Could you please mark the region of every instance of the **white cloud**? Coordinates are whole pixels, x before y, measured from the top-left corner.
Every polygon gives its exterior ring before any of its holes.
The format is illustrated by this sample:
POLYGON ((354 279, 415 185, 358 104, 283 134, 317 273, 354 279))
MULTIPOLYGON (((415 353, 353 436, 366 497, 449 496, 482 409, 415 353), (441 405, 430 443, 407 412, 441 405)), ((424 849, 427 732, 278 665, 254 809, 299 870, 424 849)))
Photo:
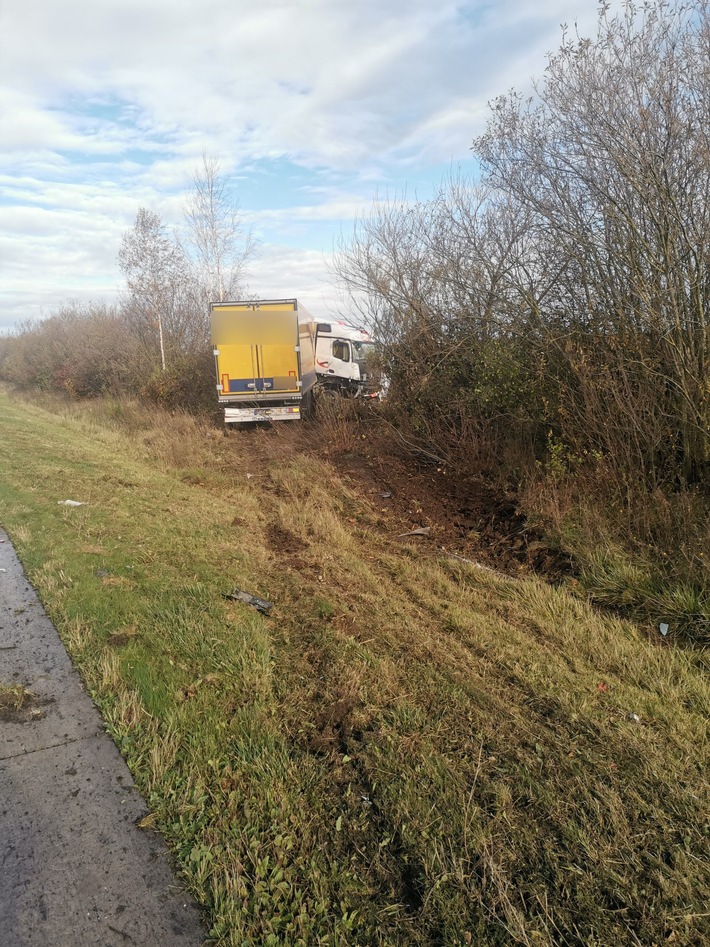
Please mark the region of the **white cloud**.
MULTIPOLYGON (((35 144, 63 148, 75 142, 71 121, 60 113, 47 117, 46 105, 64 108, 68 95, 87 102, 108 95, 132 104, 144 135, 180 140, 214 134, 221 149, 242 159, 290 154, 310 164, 328 163, 352 168, 398 148, 406 140, 409 147, 436 150, 427 132, 454 98, 479 109, 493 92, 508 86, 522 48, 534 48, 542 71, 542 52, 557 41, 557 25, 567 4, 534 5, 529 0, 485 6, 425 0, 315 0, 295 2, 268 0, 256 7, 250 1, 156 0, 104 0, 100 2, 38 0, 4 10, 2 18, 5 81, 26 101, 8 123, 12 136, 28 143, 36 119, 35 144), (418 138, 411 131, 418 126, 424 132, 418 138)), ((463 109, 458 117, 459 136, 443 145, 466 145, 475 128, 463 109)), ((100 133, 84 142, 93 151, 118 144, 100 133)), ((453 156, 440 150, 439 160, 453 156)))
POLYGON ((320 251, 297 250, 275 245, 263 245, 258 260, 251 265, 248 286, 249 294, 255 294, 260 298, 297 298, 315 317, 326 318, 339 301, 337 289, 332 282, 324 255, 320 251))
POLYGON ((325 278, 315 246, 322 246, 322 228, 331 222, 334 235, 371 202, 376 186, 402 188, 408 176, 421 181, 433 165, 467 159, 472 137, 484 127, 487 99, 544 71, 544 52, 560 42, 559 23, 573 19, 575 7, 589 25, 596 14, 590 0, 501 0, 439 0, 261 0, 63 0, 20 0, 0 5, 0 227, 0 327, 69 296, 85 299, 101 290, 112 296, 119 278, 115 261, 121 233, 130 226, 139 205, 156 209, 170 226, 180 219, 181 192, 203 147, 221 156, 224 168, 239 173, 242 200, 268 248, 257 269, 264 292, 292 295, 283 278, 306 279, 309 293, 318 294, 317 281, 325 278), (265 159, 305 170, 294 182, 260 173, 265 159), (302 237, 302 251, 282 244, 302 237))

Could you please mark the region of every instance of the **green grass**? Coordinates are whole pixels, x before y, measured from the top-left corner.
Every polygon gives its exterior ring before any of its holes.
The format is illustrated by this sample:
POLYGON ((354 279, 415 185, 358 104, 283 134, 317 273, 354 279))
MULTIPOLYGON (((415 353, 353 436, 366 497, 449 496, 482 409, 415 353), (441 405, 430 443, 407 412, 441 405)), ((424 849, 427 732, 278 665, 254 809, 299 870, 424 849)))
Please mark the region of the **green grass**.
POLYGON ((707 647, 710 643, 710 507, 707 493, 699 489, 679 489, 677 493, 650 492, 643 484, 627 485, 622 501, 619 486, 609 482, 609 473, 602 467, 530 482, 522 492, 529 523, 546 534, 551 545, 566 553, 576 565, 579 589, 596 603, 636 619, 658 633, 659 623, 667 623, 669 636, 678 642, 707 647))
POLYGON ((0 683, 0 716, 5 712, 19 711, 26 703, 32 699, 32 695, 30 691, 22 685, 0 683))
POLYGON ((300 452, 294 431, 221 434, 183 417, 149 414, 136 406, 72 408, 55 413, 0 395, 0 517, 151 806, 148 824, 164 832, 190 888, 206 909, 213 940, 218 945, 412 945, 703 944, 709 935, 707 724, 710 692, 703 653, 664 645, 631 622, 599 614, 582 600, 537 580, 510 580, 389 539, 378 514, 323 462, 300 452), (236 585, 275 603, 270 619, 222 596, 236 585), (74 510, 57 504, 66 497, 88 503, 74 510))

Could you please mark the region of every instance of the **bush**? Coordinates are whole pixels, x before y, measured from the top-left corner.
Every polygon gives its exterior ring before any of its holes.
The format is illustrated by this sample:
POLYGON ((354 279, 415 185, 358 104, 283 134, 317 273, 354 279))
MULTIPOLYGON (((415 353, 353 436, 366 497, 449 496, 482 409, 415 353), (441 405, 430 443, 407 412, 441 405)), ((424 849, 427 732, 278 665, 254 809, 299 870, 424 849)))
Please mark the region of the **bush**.
POLYGON ((181 355, 163 371, 157 369, 152 372, 149 378, 140 388, 141 396, 169 409, 182 409, 194 414, 215 412, 217 404, 214 360, 211 350, 181 355))
POLYGON ((154 340, 136 332, 131 321, 125 319, 123 309, 104 305, 67 303, 45 320, 23 324, 16 333, 0 340, 0 378, 21 389, 39 392, 57 392, 78 399, 95 397, 103 394, 139 396, 172 409, 182 408, 194 413, 213 411, 216 406, 213 358, 209 350, 171 352, 166 370, 161 372, 159 350, 154 340))

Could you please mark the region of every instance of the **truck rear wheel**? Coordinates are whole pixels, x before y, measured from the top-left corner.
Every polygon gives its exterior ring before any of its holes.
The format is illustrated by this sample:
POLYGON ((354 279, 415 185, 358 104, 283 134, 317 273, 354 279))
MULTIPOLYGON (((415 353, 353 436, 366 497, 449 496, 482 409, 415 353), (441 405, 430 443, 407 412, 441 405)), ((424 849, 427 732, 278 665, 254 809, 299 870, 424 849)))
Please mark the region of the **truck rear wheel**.
POLYGON ((316 401, 313 387, 303 396, 301 407, 301 412, 302 420, 307 421, 311 421, 315 420, 316 414, 316 401))

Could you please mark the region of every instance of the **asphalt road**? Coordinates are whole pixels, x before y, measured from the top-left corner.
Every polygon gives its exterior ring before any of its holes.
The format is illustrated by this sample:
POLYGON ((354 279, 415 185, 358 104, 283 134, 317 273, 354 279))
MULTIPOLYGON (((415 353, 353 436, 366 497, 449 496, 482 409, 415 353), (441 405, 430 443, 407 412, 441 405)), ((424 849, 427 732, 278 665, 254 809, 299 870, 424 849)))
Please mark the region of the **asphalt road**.
POLYGON ((103 728, 101 719, 24 572, 6 534, 0 529, 0 654, 0 684, 24 684, 35 696, 34 702, 18 711, 0 710, 0 944, 4 947, 199 947, 206 938, 196 908, 185 895, 170 867, 166 847, 158 836, 135 827, 148 810, 114 744, 103 728))

